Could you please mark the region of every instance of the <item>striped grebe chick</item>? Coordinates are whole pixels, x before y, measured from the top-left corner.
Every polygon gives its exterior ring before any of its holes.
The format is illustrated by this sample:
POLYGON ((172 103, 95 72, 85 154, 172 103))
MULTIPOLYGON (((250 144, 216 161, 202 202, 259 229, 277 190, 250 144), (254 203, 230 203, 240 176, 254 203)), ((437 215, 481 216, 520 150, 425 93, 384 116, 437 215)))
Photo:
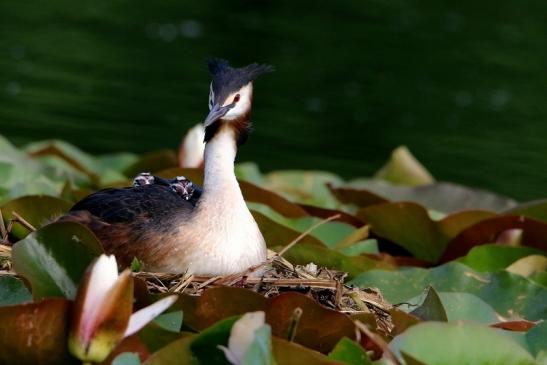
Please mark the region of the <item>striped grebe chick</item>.
POLYGON ((226 60, 215 59, 208 62, 212 77, 209 100, 209 113, 205 120, 204 184, 202 190, 183 177, 172 180, 164 179, 145 173, 136 177, 132 187, 102 190, 88 196, 74 205, 68 214, 60 219, 77 221, 88 226, 100 239, 106 252, 114 254, 122 265, 129 265, 133 258, 140 259, 146 271, 181 273, 186 272, 198 275, 225 275, 243 271, 266 260, 267 251, 264 239, 245 202, 234 172, 234 163, 238 147, 245 141, 250 128, 253 82, 259 75, 273 71, 272 66, 253 64, 240 68, 231 68, 226 60))

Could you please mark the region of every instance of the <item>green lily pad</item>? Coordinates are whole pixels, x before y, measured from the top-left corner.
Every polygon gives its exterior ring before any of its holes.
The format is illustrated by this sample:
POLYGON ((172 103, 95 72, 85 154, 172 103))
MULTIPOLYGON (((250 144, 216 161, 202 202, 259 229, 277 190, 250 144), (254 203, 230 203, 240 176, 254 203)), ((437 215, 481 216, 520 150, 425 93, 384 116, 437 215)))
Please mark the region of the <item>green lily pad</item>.
POLYGON ((541 199, 543 200, 538 200, 520 204, 510 209, 505 212, 506 214, 515 215, 519 215, 538 220, 542 221, 547 222, 547 199, 541 199))
POLYGON ((364 253, 369 254, 379 254, 378 243, 376 239, 368 239, 361 241, 357 242, 349 246, 337 249, 340 252, 348 256, 356 256, 360 255, 364 253))
POLYGON ((200 364, 229 364, 223 351, 217 347, 220 345, 227 347, 231 329, 240 316, 232 316, 216 323, 199 334, 192 342, 190 346, 191 351, 198 360, 200 364))
MULTIPOLYGON (((444 319, 439 318, 438 320, 447 321, 451 321, 464 320, 487 324, 493 324, 505 320, 491 306, 475 295, 463 292, 437 292, 439 303, 436 305, 441 307, 444 314, 444 319)), ((408 304, 419 303, 423 300, 423 295, 409 299, 408 304)), ((428 320, 436 320, 433 318, 428 316, 428 320)), ((403 309, 408 308, 404 305, 400 307, 403 309)), ((408 309, 412 310, 414 306, 409 306, 408 309)), ((417 315, 414 309, 411 314, 417 315)), ((423 307, 425 303, 420 306, 423 307)), ((422 315, 420 318, 424 318, 422 315)))
POLYGON ((437 292, 430 286, 427 291, 425 298, 419 306, 411 311, 410 314, 414 315, 424 321, 441 321, 445 322, 448 320, 446 311, 437 292))
POLYGON ((372 365, 372 362, 368 356, 366 352, 360 345, 348 338, 344 337, 339 341, 335 347, 329 354, 329 359, 340 361, 346 364, 351 365, 372 365))
POLYGON ((411 153, 406 146, 400 146, 392 151, 390 158, 386 164, 375 174, 374 178, 385 180, 397 184, 413 186, 432 184, 435 181, 432 175, 427 170, 411 153))
POLYGON ((402 303, 421 294, 424 289, 430 285, 440 292, 464 292, 474 294, 494 308, 496 312, 506 317, 514 315, 530 320, 536 320, 547 318, 547 288, 537 284, 523 277, 503 271, 492 273, 484 273, 478 272, 458 262, 452 262, 432 269, 410 268, 401 268, 396 271, 372 270, 361 274, 349 283, 365 287, 378 287, 387 300, 392 303, 402 303))
POLYGON ((162 328, 168 331, 175 332, 179 332, 181 328, 183 320, 183 311, 172 311, 160 315, 154 319, 154 323, 155 323, 162 328))
POLYGON ((492 244, 473 247, 466 256, 462 257, 458 261, 478 271, 486 272, 487 271, 495 271, 504 269, 519 259, 530 255, 541 254, 542 251, 528 247, 518 246, 507 246, 492 244))
MULTIPOLYGON (((251 202, 247 202, 247 206, 254 212, 258 212, 273 221, 281 225, 301 233, 306 231, 318 223, 322 221, 322 219, 310 216, 308 216, 297 218, 286 218, 275 211, 268 206, 251 202)), ((343 222, 334 221, 330 221, 319 226, 312 230, 308 235, 316 238, 327 246, 332 247, 345 240, 358 230, 355 227, 343 222)), ((360 240, 360 236, 355 239, 360 240)))
POLYGON ((275 365, 276 363, 273 357, 272 348, 271 331, 271 327, 267 325, 263 325, 254 332, 254 338, 246 351, 240 365, 275 365))
POLYGON ((195 357, 190 349, 191 344, 198 335, 197 334, 193 334, 174 341, 154 353, 145 361, 143 365, 200 365, 200 361, 195 357))
POLYGON ((129 352, 125 352, 120 354, 112 361, 112 365, 139 365, 141 364, 139 356, 133 353, 129 352))
POLYGON ((188 336, 188 333, 182 332, 175 332, 164 328, 154 322, 148 324, 142 329, 137 333, 138 338, 143 344, 149 352, 154 352, 160 349, 174 341, 184 337, 188 336))
MULTIPOLYGON (((67 212, 73 204, 70 202, 50 196, 42 195, 35 195, 18 198, 4 204, 0 207, 6 224, 13 218, 12 211, 18 214, 33 226, 38 229, 51 222, 61 215, 67 212)), ((15 224, 12 229, 12 233, 16 238, 21 239, 27 236, 31 231, 19 224, 15 224)))
POLYGON ((0 306, 6 306, 20 304, 32 301, 32 297, 30 293, 21 280, 9 275, 0 275, 0 306))
POLYGON ((314 205, 326 208, 335 208, 337 205, 337 201, 327 188, 327 183, 334 184, 338 184, 342 183, 341 178, 333 173, 321 171, 303 171, 286 170, 272 172, 264 175, 263 187, 278 194, 285 196, 295 202, 314 205))
POLYGON ((452 322, 448 323, 432 322, 424 322, 410 328, 404 333, 394 338, 388 347, 402 360, 401 352, 405 352, 417 360, 427 364, 436 364, 457 365, 466 364, 531 365, 536 364, 533 357, 520 346, 509 338, 488 327, 464 322, 452 322))
POLYGON ((70 222, 57 222, 46 226, 31 234, 13 246, 12 255, 13 268, 17 273, 25 278, 30 283, 33 295, 35 299, 58 296, 74 299, 79 282, 88 266, 94 258, 100 255, 103 251, 100 243, 91 231, 81 224, 70 222))
POLYGON ((539 352, 543 351, 547 353, 547 340, 546 342, 547 334, 547 321, 544 320, 526 333, 525 337, 529 348, 531 352, 534 356, 537 356, 539 352))
POLYGON ((244 180, 252 183, 259 186, 263 184, 263 177, 259 167, 256 163, 250 162, 242 162, 244 163, 239 163, 235 165, 235 173, 238 180, 244 180))
POLYGON ((25 151, 30 155, 36 157, 52 155, 62 159, 72 166, 88 175, 93 181, 98 179, 99 168, 97 160, 92 156, 84 152, 75 146, 64 141, 56 140, 48 140, 44 141, 35 142, 25 146, 25 151))

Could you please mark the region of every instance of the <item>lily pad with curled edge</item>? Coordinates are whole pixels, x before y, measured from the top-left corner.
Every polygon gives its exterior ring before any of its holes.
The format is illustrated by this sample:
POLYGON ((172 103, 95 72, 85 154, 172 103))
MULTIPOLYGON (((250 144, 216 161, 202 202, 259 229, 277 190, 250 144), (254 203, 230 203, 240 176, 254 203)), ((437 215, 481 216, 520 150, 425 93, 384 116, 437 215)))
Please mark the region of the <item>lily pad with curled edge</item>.
POLYGON ((495 216, 495 214, 487 211, 464 211, 452 214, 438 221, 432 220, 426 209, 416 203, 386 203, 362 208, 356 215, 369 224, 373 233, 402 247, 411 253, 417 258, 432 262, 436 262, 443 254, 448 243, 452 239, 465 229, 488 218, 495 216))
MULTIPOLYGON (((16 213, 35 228, 38 229, 51 222, 70 209, 73 204, 65 200, 45 195, 31 195, 18 198, 7 202, 0 207, 6 224, 14 217, 12 212, 16 213)), ((22 239, 32 231, 20 224, 14 224, 11 232, 17 239, 22 239)))
POLYGON ((28 281, 31 286, 33 297, 37 300, 42 298, 59 296, 74 299, 78 285, 86 269, 93 259, 103 252, 101 244, 92 232, 83 225, 73 222, 57 222, 46 226, 31 234, 13 246, 12 255, 12 261, 14 270, 28 281))

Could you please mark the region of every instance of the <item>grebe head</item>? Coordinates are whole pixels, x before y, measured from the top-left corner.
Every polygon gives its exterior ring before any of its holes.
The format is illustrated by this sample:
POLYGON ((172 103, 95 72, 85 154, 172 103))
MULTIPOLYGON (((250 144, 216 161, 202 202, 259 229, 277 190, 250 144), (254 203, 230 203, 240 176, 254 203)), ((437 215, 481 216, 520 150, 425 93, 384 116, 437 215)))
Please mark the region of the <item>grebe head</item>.
POLYGON ((251 109, 252 99, 252 81, 262 74, 274 71, 273 67, 268 65, 254 63, 241 68, 234 68, 230 67, 228 61, 221 59, 211 59, 208 63, 209 70, 212 76, 212 81, 210 85, 209 106, 210 111, 204 122, 206 128, 221 120, 227 123, 249 117, 251 109))

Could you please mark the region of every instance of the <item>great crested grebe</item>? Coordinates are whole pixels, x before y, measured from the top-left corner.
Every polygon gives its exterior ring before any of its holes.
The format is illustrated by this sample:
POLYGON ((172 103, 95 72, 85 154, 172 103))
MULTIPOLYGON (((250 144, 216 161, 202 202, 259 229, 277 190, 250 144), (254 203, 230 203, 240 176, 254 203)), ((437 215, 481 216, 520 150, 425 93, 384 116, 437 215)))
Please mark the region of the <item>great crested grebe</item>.
POLYGON ((136 178, 132 187, 117 189, 105 189, 92 194, 75 204, 69 213, 60 219, 77 221, 88 226, 100 239, 107 253, 114 253, 122 265, 128 265, 135 257, 143 262, 147 271, 180 273, 187 272, 199 275, 225 275, 243 271, 266 260, 267 251, 264 239, 244 200, 234 172, 234 163, 238 146, 245 142, 250 126, 250 117, 252 101, 253 81, 262 74, 273 71, 272 66, 253 64, 240 68, 231 68, 226 60, 214 59, 208 64, 212 79, 209 98, 209 113, 205 120, 204 185, 202 190, 182 177, 172 180, 163 179, 144 173, 136 178))

